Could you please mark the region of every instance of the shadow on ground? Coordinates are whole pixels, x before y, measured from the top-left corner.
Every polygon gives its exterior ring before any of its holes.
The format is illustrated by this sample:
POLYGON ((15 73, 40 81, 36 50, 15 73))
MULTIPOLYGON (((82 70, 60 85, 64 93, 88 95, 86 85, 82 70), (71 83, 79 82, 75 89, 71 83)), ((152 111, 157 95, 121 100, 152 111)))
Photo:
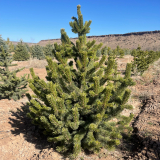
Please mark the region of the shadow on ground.
MULTIPOLYGON (((123 158, 124 160, 143 159, 160 160, 160 136, 158 135, 151 135, 153 136, 143 134, 143 130, 139 129, 137 123, 144 123, 140 121, 143 116, 144 112, 146 112, 151 116, 153 115, 151 115, 153 111, 157 113, 158 113, 158 110, 152 110, 152 112, 148 112, 149 109, 153 108, 160 109, 157 107, 153 106, 153 102, 151 105, 148 105, 148 109, 147 111, 146 107, 148 103, 146 101, 141 109, 141 111, 132 124, 133 128, 133 132, 130 136, 124 135, 122 141, 121 145, 118 146, 116 150, 117 150, 123 154, 123 158), (157 140, 152 138, 155 137, 157 138, 157 140)), ((26 113, 29 112, 29 108, 26 104, 22 103, 21 109, 17 109, 16 113, 12 111, 12 116, 16 117, 14 118, 9 118, 11 122, 9 122, 14 130, 10 131, 15 135, 19 135, 20 133, 24 134, 24 136, 25 140, 29 142, 34 144, 37 149, 41 150, 39 154, 41 154, 42 153, 44 149, 46 149, 50 150, 52 147, 55 152, 56 148, 56 145, 51 143, 47 142, 47 137, 42 134, 43 130, 38 128, 38 126, 36 126, 31 123, 31 119, 26 116, 26 113)), ((70 153, 63 153, 65 154, 59 154, 65 159, 68 157, 70 153)), ((85 155, 89 155, 94 153, 85 150, 85 155)), ((39 155, 33 155, 33 157, 37 157, 38 159, 39 155)), ((159 127, 160 125, 160 121, 158 122, 157 120, 157 125, 159 122, 159 127)), ((149 127, 148 130, 150 129, 149 127)))
MULTIPOLYGON (((43 133, 44 130, 39 128, 39 127, 33 124, 32 125, 31 119, 26 116, 26 112, 27 114, 29 111, 29 106, 25 105, 27 104, 22 103, 21 109, 18 108, 16 112, 12 111, 11 112, 12 116, 16 117, 14 118, 9 118, 10 122, 9 122, 14 130, 11 130, 11 133, 15 135, 20 135, 21 132, 23 134, 26 141, 34 144, 36 149, 37 149, 41 150, 39 154, 41 154, 42 153, 44 149, 48 149, 49 151, 52 147, 55 152, 56 152, 56 144, 53 144, 49 142, 47 142, 47 138, 43 133)), ((71 153, 65 152, 67 153, 59 153, 65 160, 71 153)), ((86 150, 85 149, 85 154, 88 155, 90 155, 94 153, 86 150)), ((39 155, 33 155, 33 158, 35 158, 35 157, 39 159, 39 155)), ((44 153, 47 154, 49 153, 44 153)))

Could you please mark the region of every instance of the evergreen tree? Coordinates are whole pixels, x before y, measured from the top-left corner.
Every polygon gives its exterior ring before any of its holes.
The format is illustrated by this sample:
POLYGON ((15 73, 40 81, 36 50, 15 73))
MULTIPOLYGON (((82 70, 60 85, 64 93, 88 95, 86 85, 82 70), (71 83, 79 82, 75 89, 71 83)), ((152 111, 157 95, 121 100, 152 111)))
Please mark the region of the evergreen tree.
POLYGON ((117 48, 113 50, 114 55, 116 55, 118 57, 123 58, 124 56, 124 51, 125 50, 121 49, 118 45, 117 48))
POLYGON ((51 43, 47 44, 45 45, 47 46, 43 47, 44 54, 45 56, 49 56, 53 58, 54 58, 54 56, 52 52, 54 48, 53 44, 49 44, 51 43))
POLYGON ((4 38, 3 40, 0 34, 0 53, 2 51, 1 48, 2 45, 5 52, 6 51, 8 50, 8 46, 5 41, 4 38))
POLYGON ((31 47, 31 52, 32 58, 36 58, 40 60, 45 59, 45 57, 42 47, 39 45, 35 45, 31 47))
POLYGON ((9 46, 9 48, 10 52, 14 52, 16 47, 17 46, 13 45, 12 41, 9 46))
POLYGON ((25 79, 26 74, 24 76, 20 78, 16 77, 16 73, 24 69, 25 68, 15 70, 15 71, 10 72, 9 69, 10 66, 14 66, 17 64, 11 64, 13 60, 12 59, 12 55, 5 51, 4 52, 3 45, 1 48, 2 52, 0 52, 0 66, 5 68, 1 69, 3 68, 0 68, 0 96, 3 98, 14 99, 15 101, 19 99, 24 95, 27 90, 23 90, 26 88, 27 84, 27 79, 25 79))
POLYGON ((146 71, 148 69, 150 64, 151 64, 160 58, 159 54, 157 52, 151 51, 142 51, 140 45, 138 45, 137 49, 132 50, 131 55, 134 56, 134 60, 132 62, 132 71, 134 74, 135 75, 141 74, 140 75, 142 76, 145 70, 146 71))
POLYGON ((15 54, 13 56, 14 61, 25 61, 29 59, 30 57, 30 56, 25 45, 22 43, 22 39, 17 45, 16 47, 15 54))
POLYGON ((124 49, 124 55, 131 55, 131 50, 127 49, 124 49))
POLYGON ((30 48, 28 44, 26 43, 23 44, 26 46, 28 52, 30 52, 30 48))
POLYGON ((102 50, 98 49, 96 55, 98 57, 102 56, 101 51, 102 50))
POLYGON ((111 55, 107 59, 107 55, 103 54, 99 62, 95 62, 97 58, 97 50, 101 48, 103 44, 102 43, 95 45, 96 40, 86 42, 86 35, 90 30, 90 25, 92 21, 87 22, 87 20, 83 26, 83 17, 80 10, 80 4, 77 7, 78 20, 75 16, 71 18, 75 21, 69 23, 72 28, 72 32, 78 33, 78 39, 75 44, 71 42, 64 29, 61 29, 61 46, 54 42, 54 48, 53 52, 55 57, 58 62, 53 62, 51 57, 46 57, 48 64, 46 67, 47 73, 46 79, 48 80, 48 83, 36 76, 32 67, 30 70, 32 77, 29 81, 29 85, 35 94, 35 95, 26 94, 30 102, 28 103, 30 112, 26 115, 32 119, 33 124, 37 125, 44 130, 44 134, 48 136, 48 141, 57 144, 57 151, 69 153, 71 152, 70 157, 74 158, 80 153, 81 148, 98 153, 102 147, 107 148, 114 148, 115 145, 119 145, 122 137, 122 133, 133 129, 128 125, 133 117, 133 113, 128 117, 120 115, 124 109, 132 109, 131 105, 126 104, 130 96, 131 92, 127 87, 135 84, 131 78, 131 64, 127 63, 125 76, 123 78, 118 75, 117 68, 115 61, 115 57, 111 55), (68 62, 69 58, 73 58, 76 64, 77 70, 73 68, 73 61, 68 62), (102 65, 107 61, 107 66, 102 65), (117 118, 117 121, 113 121, 113 118, 117 118))
POLYGON ((7 38, 6 44, 9 45, 11 43, 9 38, 7 38))
POLYGON ((15 47, 12 42, 11 42, 9 38, 7 38, 6 44, 7 44, 9 48, 8 47, 9 51, 8 49, 9 52, 14 52, 15 47))
POLYGON ((102 51, 102 55, 108 55, 108 49, 106 45, 103 49, 102 47, 101 53, 102 51))

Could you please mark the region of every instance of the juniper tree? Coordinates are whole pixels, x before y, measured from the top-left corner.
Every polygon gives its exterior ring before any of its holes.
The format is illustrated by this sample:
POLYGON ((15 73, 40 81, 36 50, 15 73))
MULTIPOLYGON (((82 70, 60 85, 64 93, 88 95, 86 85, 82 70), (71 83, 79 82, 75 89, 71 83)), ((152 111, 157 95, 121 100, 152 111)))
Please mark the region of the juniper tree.
POLYGON ((5 98, 12 99, 16 100, 15 101, 19 99, 25 94, 27 90, 25 90, 28 82, 26 78, 24 77, 27 75, 25 75, 20 78, 16 77, 16 73, 24 69, 25 68, 18 69, 14 71, 9 71, 9 67, 17 65, 15 64, 11 64, 13 60, 12 59, 12 55, 9 53, 5 51, 4 52, 3 45, 1 48, 2 52, 0 52, 1 61, 0 62, 0 66, 5 68, 0 68, 0 97, 5 98))
POLYGON ((15 50, 15 54, 13 56, 13 60, 16 61, 25 61, 29 59, 30 57, 30 56, 25 45, 21 42, 23 41, 21 39, 20 41, 17 45, 15 50))
POLYGON ((29 85, 35 95, 26 94, 30 103, 28 103, 30 112, 26 115, 31 118, 33 123, 43 129, 48 141, 57 144, 57 152, 63 152, 70 153, 70 157, 74 158, 81 152, 81 148, 98 153, 102 147, 107 148, 114 148, 115 146, 120 144, 120 140, 123 132, 131 131, 133 129, 128 125, 133 117, 133 113, 129 116, 122 116, 121 113, 124 109, 132 109, 132 105, 126 104, 130 96, 131 92, 127 87, 135 84, 131 78, 131 64, 127 63, 125 76, 122 78, 117 71, 117 67, 115 61, 115 57, 113 56, 102 55, 99 62, 95 62, 97 58, 97 50, 101 48, 103 44, 102 43, 95 45, 96 40, 86 42, 86 34, 89 33, 90 29, 91 20, 83 25, 83 18, 80 9, 80 4, 77 7, 78 20, 75 16, 71 18, 75 21, 69 23, 72 28, 72 32, 78 33, 78 39, 75 45, 70 40, 64 29, 61 29, 61 44, 54 43, 54 48, 53 52, 55 57, 58 62, 53 62, 51 58, 46 56, 46 59, 49 65, 46 66, 47 74, 46 78, 48 82, 46 82, 35 75, 33 68, 29 69, 33 78, 29 80, 29 85), (73 59, 75 62, 76 68, 73 67, 73 59), (113 117, 118 120, 114 122, 113 117), (68 62, 69 58, 72 61, 68 62))

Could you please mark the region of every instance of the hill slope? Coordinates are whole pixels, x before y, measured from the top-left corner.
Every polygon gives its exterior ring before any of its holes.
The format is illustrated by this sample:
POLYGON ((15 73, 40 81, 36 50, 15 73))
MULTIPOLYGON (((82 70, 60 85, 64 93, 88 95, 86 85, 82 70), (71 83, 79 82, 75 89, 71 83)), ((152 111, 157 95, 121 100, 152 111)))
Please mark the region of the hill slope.
MULTIPOLYGON (((137 45, 140 44, 142 50, 147 50, 160 51, 160 30, 156 30, 156 31, 136 32, 129 33, 123 34, 113 34, 109 35, 91 36, 87 36, 87 42, 90 41, 92 41, 94 39, 96 40, 96 44, 98 44, 102 41, 103 45, 102 47, 107 46, 112 48, 110 49, 115 49, 117 46, 118 45, 122 48, 135 49, 139 46, 137 45)), ((61 40, 60 38, 58 39, 54 39, 42 40, 36 44, 43 46, 44 46, 48 43, 54 44, 56 42, 59 44, 61 44, 61 40)), ((70 38, 70 39, 75 45, 77 38, 70 38)), ((35 44, 37 43, 28 43, 29 45, 30 46, 35 44)), ((15 45, 15 42, 14 43, 15 45)))

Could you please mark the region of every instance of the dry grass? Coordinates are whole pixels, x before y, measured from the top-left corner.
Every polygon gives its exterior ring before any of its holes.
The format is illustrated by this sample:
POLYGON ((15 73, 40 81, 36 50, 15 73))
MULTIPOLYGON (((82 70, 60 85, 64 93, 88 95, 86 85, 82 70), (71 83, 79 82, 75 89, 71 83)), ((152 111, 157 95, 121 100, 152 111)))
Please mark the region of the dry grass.
POLYGON ((135 77, 135 79, 137 83, 138 84, 134 87, 129 88, 132 90, 130 100, 132 99, 137 100, 135 99, 144 100, 150 97, 150 96, 155 94, 155 90, 153 89, 153 85, 149 85, 153 80, 157 80, 159 78, 160 72, 160 58, 159 60, 155 62, 149 66, 148 70, 145 71, 142 76, 139 76, 135 77), (145 86, 146 84, 146 88, 145 86))
POLYGON ((35 58, 36 59, 31 59, 28 61, 29 63, 27 67, 25 68, 46 68, 44 67, 48 65, 48 64, 46 60, 39 60, 35 58))
POLYGON ((144 83, 149 83, 153 80, 154 76, 153 77, 153 72, 152 72, 148 70, 145 72, 144 73, 142 76, 142 79, 144 83))

